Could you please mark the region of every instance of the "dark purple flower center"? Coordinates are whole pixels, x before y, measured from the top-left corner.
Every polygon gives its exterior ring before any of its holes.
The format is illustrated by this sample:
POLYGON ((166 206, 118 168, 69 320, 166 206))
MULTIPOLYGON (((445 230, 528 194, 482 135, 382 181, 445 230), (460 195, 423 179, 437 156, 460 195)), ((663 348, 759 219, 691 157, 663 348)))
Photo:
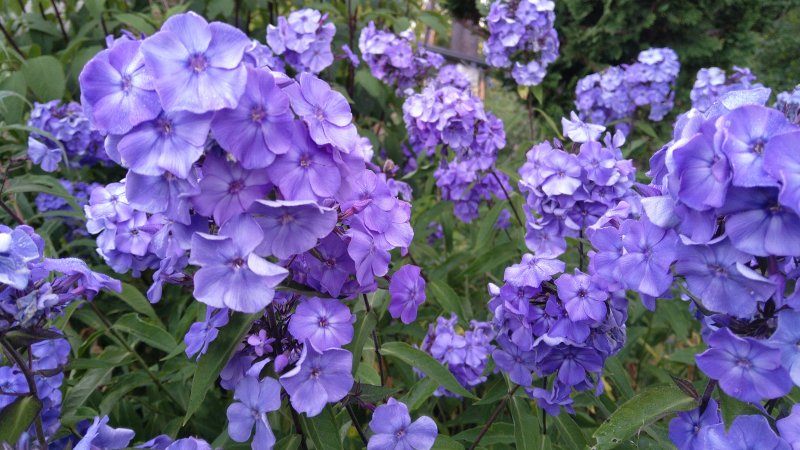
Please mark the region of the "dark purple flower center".
POLYGON ((782 211, 782 207, 779 203, 775 203, 769 207, 769 211, 773 214, 777 214, 781 212, 782 211))
POLYGON ((325 119, 325 111, 320 107, 315 105, 314 110, 314 116, 316 119, 321 121, 325 119))
POLYGON ((746 358, 740 358, 736 361, 736 365, 744 369, 749 369, 753 366, 750 360, 746 358))
POLYGON ((302 155, 299 161, 300 167, 304 168, 308 168, 311 164, 311 158, 307 155, 302 155))
POLYGON ((709 269, 713 271, 714 272, 716 276, 727 276, 727 272, 724 266, 717 264, 713 264, 715 265, 709 265, 709 269))
POLYGON ((231 261, 231 265, 235 268, 238 268, 236 269, 243 267, 245 263, 244 259, 240 257, 238 257, 231 261))
POLYGON ((310 372, 310 375, 312 379, 319 379, 321 375, 321 369, 319 368, 312 368, 310 372))
POLYGON ((131 78, 129 75, 125 75, 122 77, 122 81, 121 85, 123 92, 128 93, 132 88, 133 87, 131 78))
POLYGON ((757 154, 762 154, 764 150, 765 144, 766 143, 764 139, 760 138, 759 137, 752 145, 752 150, 757 154))
POLYGON ((171 121, 167 119, 163 118, 162 118, 158 120, 158 126, 161 130, 162 134, 167 135, 171 134, 173 131, 173 125, 171 121))
POLYGON ((189 57, 189 64, 193 71, 199 73, 205 71, 208 66, 208 62, 206 58, 203 54, 195 54, 189 57))
POLYGON ((326 328, 329 326, 329 322, 327 318, 328 317, 319 317, 318 320, 318 324, 320 328, 326 328))
POLYGON ((284 213, 281 217, 280 219, 282 224, 285 225, 290 223, 294 221, 294 217, 290 214, 288 213, 284 213))
POLYGON ((336 260, 333 258, 328 258, 328 259, 324 261, 325 265, 330 269, 335 268, 336 264, 336 260))
POLYGON ((235 180, 229 184, 229 188, 228 191, 230 194, 235 194, 241 191, 245 186, 244 182, 241 180, 235 180))
POLYGON ((583 299, 587 297, 588 293, 585 289, 579 289, 577 295, 579 298, 583 299))
POLYGON ((397 439, 402 439, 406 433, 406 429, 405 428, 401 428, 397 431, 396 431, 395 435, 397 439))
POLYGON ((251 109, 250 117, 252 122, 260 123, 263 119, 265 115, 265 112, 262 107, 258 106, 251 109))

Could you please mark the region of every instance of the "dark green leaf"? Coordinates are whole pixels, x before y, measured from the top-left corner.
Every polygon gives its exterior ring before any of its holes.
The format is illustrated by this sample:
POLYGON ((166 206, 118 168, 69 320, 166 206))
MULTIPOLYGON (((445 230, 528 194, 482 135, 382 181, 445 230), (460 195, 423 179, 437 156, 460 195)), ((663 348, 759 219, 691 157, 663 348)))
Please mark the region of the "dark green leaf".
POLYGON ((461 386, 450 371, 427 353, 421 350, 412 347, 406 343, 402 342, 390 342, 384 344, 381 348, 381 353, 385 356, 394 357, 418 369, 434 380, 440 385, 454 393, 473 399, 478 399, 473 394, 461 386))
POLYGON ((122 315, 112 327, 131 335, 151 346, 167 353, 172 352, 178 345, 174 338, 164 329, 154 324, 145 321, 135 313, 131 313, 122 315))
POLYGON ((40 341, 64 338, 64 334, 46 329, 16 329, 5 333, 4 337, 16 348, 26 347, 40 341))
POLYGON ((514 434, 516 445, 516 449, 523 450, 540 450, 541 446, 541 441, 540 428, 536 417, 531 411, 529 401, 525 398, 513 396, 508 402, 508 406, 511 411, 514 423, 514 434))
POLYGON ((720 407, 722 414, 723 421, 725 424, 726 429, 729 428, 733 420, 740 415, 757 415, 762 414, 760 410, 751 404, 740 401, 732 397, 722 394, 720 400, 720 407))
POLYGON ((688 410, 696 407, 696 401, 674 385, 664 385, 645 389, 619 407, 595 432, 593 436, 597 442, 596 448, 600 450, 614 448, 631 437, 643 428, 671 413, 688 410))
POLYGON ((400 388, 392 388, 379 386, 368 384, 360 384, 358 388, 360 392, 359 399, 365 402, 374 404, 383 402, 384 400, 400 391, 400 388))
POLYGON ((292 434, 285 437, 277 441, 274 448, 277 450, 295 450, 299 448, 301 444, 302 440, 301 436, 296 434, 292 434))
POLYGON ((158 316, 152 306, 144 295, 135 287, 127 283, 122 283, 122 292, 107 291, 108 293, 120 299, 137 312, 145 315, 161 324, 161 322, 158 316))
POLYGON ((552 417, 559 431, 560 441, 567 444, 567 448, 574 449, 583 449, 587 447, 587 442, 586 437, 571 415, 567 414, 559 414, 558 416, 552 417))
POLYGON ((325 407, 321 413, 313 417, 305 417, 304 420, 307 435, 310 437, 317 449, 336 449, 343 450, 342 441, 338 432, 339 428, 333 415, 330 405, 325 407))
POLYGON ((191 392, 183 422, 184 426, 200 407, 207 394, 218 378, 221 371, 230 358, 235 348, 249 330, 253 322, 260 317, 262 313, 245 314, 234 313, 230 320, 229 324, 220 330, 217 339, 209 345, 208 352, 200 358, 192 381, 191 392))
POLYGON ((354 338, 352 342, 347 347, 353 355, 353 373, 355 374, 361 361, 361 355, 365 344, 369 338, 376 324, 375 314, 371 313, 367 313, 365 310, 357 314, 357 320, 355 325, 354 338))
MULTIPOLYGON (((480 445, 504 444, 511 445, 515 443, 514 429, 514 425, 510 423, 498 422, 494 422, 490 427, 480 441, 480 445)), ((482 424, 478 426, 464 431, 452 437, 454 439, 469 443, 473 443, 486 425, 482 424)))
POLYGON ((27 430, 38 414, 42 406, 40 400, 33 396, 23 396, 18 398, 9 405, 0 410, 0 442, 16 443, 20 435, 27 430))
POLYGON ((440 280, 434 280, 427 284, 430 294, 442 308, 444 312, 455 312, 460 321, 467 321, 471 319, 471 317, 467 317, 463 304, 464 300, 446 283, 440 280))
POLYGON ((454 439, 442 434, 439 434, 436 439, 432 448, 432 450, 463 450, 464 446, 462 445, 454 439))
POLYGON ((431 397, 438 387, 438 384, 430 378, 425 377, 412 386, 408 393, 404 396, 402 400, 412 412, 421 407, 423 403, 431 397))
POLYGON ((52 100, 60 99, 63 97, 66 85, 66 81, 63 68, 60 62, 52 56, 41 56, 27 60, 22 69, 24 75, 28 86, 36 97, 42 102, 52 100))

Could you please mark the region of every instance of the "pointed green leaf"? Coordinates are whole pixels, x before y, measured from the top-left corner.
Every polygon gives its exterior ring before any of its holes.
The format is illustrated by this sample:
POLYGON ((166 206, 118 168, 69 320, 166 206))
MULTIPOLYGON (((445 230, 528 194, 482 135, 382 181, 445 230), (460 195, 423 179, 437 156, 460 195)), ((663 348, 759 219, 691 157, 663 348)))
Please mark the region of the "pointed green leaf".
POLYGON ((306 433, 312 441, 317 449, 334 450, 343 450, 342 441, 339 434, 339 428, 337 424, 330 405, 325 407, 321 413, 316 416, 304 418, 306 433))
POLYGON ((527 398, 512 396, 507 405, 511 411, 514 423, 514 434, 517 450, 540 450, 541 444, 540 428, 536 417, 532 412, 527 398))
POLYGON ((24 396, 17 398, 14 402, 0 410, 0 442, 16 443, 20 435, 27 430, 41 409, 41 403, 39 399, 33 396, 24 396))
POLYGON ((136 338, 150 346, 158 349, 166 353, 172 352, 178 345, 174 338, 164 329, 152 323, 145 321, 135 313, 130 313, 122 316, 113 326, 114 329, 122 331, 136 338))
POLYGON ((406 343, 402 342, 392 342, 384 344, 381 348, 381 353, 385 356, 396 358, 418 369, 434 380, 440 385, 454 393, 473 399, 477 399, 477 397, 463 387, 455 378, 449 370, 427 353, 421 350, 412 347, 406 343))

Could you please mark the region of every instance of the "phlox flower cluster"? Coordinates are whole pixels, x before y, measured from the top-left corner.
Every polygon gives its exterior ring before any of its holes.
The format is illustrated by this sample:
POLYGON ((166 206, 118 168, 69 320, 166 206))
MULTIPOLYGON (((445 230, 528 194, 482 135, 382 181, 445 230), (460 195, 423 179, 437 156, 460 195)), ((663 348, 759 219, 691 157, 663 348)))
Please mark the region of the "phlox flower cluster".
POLYGON ((316 9, 304 8, 290 13, 287 17, 279 16, 277 26, 268 24, 266 37, 267 43, 273 55, 280 56, 293 68, 298 72, 308 72, 316 75, 332 64, 334 60, 331 45, 336 30, 334 25, 327 21, 328 17, 316 9))
MULTIPOLYGON (((121 39, 88 62, 80 77, 84 105, 96 127, 106 133, 106 152, 129 171, 124 180, 94 190, 85 209, 90 231, 98 234, 98 251, 117 272, 156 270, 148 296, 154 303, 162 297, 164 283, 192 287, 194 298, 207 305, 205 319, 192 325, 185 337, 187 355, 201 357, 234 311, 263 314, 222 372, 222 386, 235 392, 236 403, 228 409, 229 433, 234 440, 247 441, 255 425, 254 448, 275 441, 263 415, 279 407, 281 390, 287 391, 293 409, 313 417, 327 404, 343 399, 353 385, 351 353, 341 347, 352 341, 354 317, 344 302, 377 289, 376 277, 388 276, 392 249, 407 249, 413 237, 409 203, 398 199, 382 170, 370 162, 372 152, 367 140, 358 136, 347 101, 327 83, 305 71, 293 79, 262 66, 249 53, 258 47, 237 29, 219 22, 209 23, 193 12, 170 17, 159 31, 143 40, 121 39), (320 295, 310 297, 281 291, 286 283, 320 295), (262 376, 262 370, 269 363, 275 378, 262 376), (252 399, 261 396, 267 399, 255 405, 252 399)), ((311 26, 321 19, 307 11, 286 21, 290 26, 311 26)), ((420 300, 412 285, 407 292, 414 311, 420 300)))
POLYGON ((631 188, 635 180, 635 169, 630 160, 624 160, 620 148, 625 142, 625 136, 619 131, 614 135, 607 133, 601 143, 599 139, 605 127, 584 123, 572 112, 572 120, 562 119, 564 134, 573 141, 572 147, 565 149, 561 141, 543 142, 531 148, 526 155, 526 161, 519 170, 521 180, 518 187, 527 200, 524 207, 526 215, 526 245, 535 254, 556 257, 567 250, 566 237, 584 238, 584 230, 595 223, 608 209, 614 207, 620 200, 632 195, 631 188))
POLYGON ((44 436, 37 436, 34 425, 20 437, 20 443, 41 439, 50 440, 59 429, 62 395, 60 388, 64 379, 64 371, 70 351, 70 345, 59 330, 48 326, 48 322, 62 315, 65 309, 74 302, 82 300, 90 301, 102 290, 122 291, 120 282, 105 275, 93 272, 83 261, 75 258, 52 259, 44 256, 45 241, 30 227, 22 224, 13 229, 0 224, 0 332, 3 336, 3 354, 8 355, 15 351, 13 337, 14 333, 20 333, 34 340, 26 355, 5 359, 0 367, 0 412, 16 401, 20 395, 34 393, 29 380, 34 384, 35 392, 42 404, 41 417, 44 436))
POLYGON ((748 68, 742 68, 734 66, 731 74, 729 75, 722 69, 715 67, 699 69, 690 96, 692 103, 692 108, 704 112, 722 95, 731 91, 747 89, 757 87, 763 87, 759 84, 755 83, 756 77, 748 68))
MULTIPOLYGON (((49 217, 60 217, 69 228, 69 237, 73 237, 76 235, 86 235, 83 221, 77 219, 71 214, 76 212, 68 202, 62 197, 42 192, 35 197, 34 202, 37 211, 41 214, 47 213, 49 217)), ((73 196, 77 205, 81 208, 88 204, 91 191, 100 186, 97 182, 88 184, 81 181, 72 181, 65 179, 60 179, 59 182, 64 188, 69 195, 73 196)))
MULTIPOLYGON (((131 448, 130 443, 135 435, 135 431, 124 428, 113 428, 108 425, 109 416, 94 417, 91 424, 86 421, 79 422, 76 428, 83 436, 79 439, 72 434, 55 443, 62 445, 55 448, 64 448, 68 445, 77 450, 91 450, 95 449, 112 450, 131 448)), ((135 447, 139 448, 163 450, 212 450, 211 444, 202 439, 190 437, 174 440, 167 435, 163 434, 135 447)))
POLYGON ((785 114, 790 122, 797 124, 800 110, 800 87, 796 87, 791 91, 789 91, 778 93, 777 97, 777 101, 774 107, 785 114))
POLYGON ((33 162, 41 167, 45 172, 55 172, 63 160, 65 151, 70 167, 78 167, 110 162, 103 149, 103 137, 98 131, 93 130, 80 104, 74 102, 62 103, 59 99, 44 103, 34 103, 27 125, 32 128, 43 131, 55 138, 58 142, 49 137, 35 131, 30 134, 28 141, 28 155, 33 162))
POLYGON ((404 118, 412 150, 417 155, 435 156, 438 148, 441 154, 440 164, 435 173, 436 183, 441 190, 443 199, 454 202, 454 214, 461 220, 468 223, 477 218, 480 201, 504 195, 503 189, 510 191, 507 175, 494 170, 497 152, 505 146, 506 142, 502 121, 490 112, 485 111, 483 102, 471 93, 466 77, 453 69, 445 67, 427 87, 407 98, 403 106, 404 118))
POLYGON ((554 9, 556 4, 551 0, 496 0, 491 5, 486 19, 490 35, 484 45, 484 52, 487 63, 491 66, 505 69, 513 66, 511 74, 517 84, 527 86, 537 85, 542 82, 547 72, 547 66, 557 59, 559 51, 558 34, 554 27, 555 17, 554 9))
MULTIPOLYGON (((582 119, 593 123, 606 125, 614 121, 632 119, 638 109, 649 107, 649 120, 659 121, 674 107, 674 93, 673 89, 680 67, 677 54, 669 48, 653 48, 640 52, 635 63, 612 66, 599 73, 593 73, 579 80, 576 87, 576 105, 582 119)), ((627 124, 621 124, 617 126, 624 131, 628 130, 627 124)))
MULTIPOLYGON (((453 313, 450 318, 438 317, 435 324, 430 324, 428 331, 421 345, 422 349, 430 354, 441 363, 448 368, 462 386, 469 389, 482 383, 486 380, 484 372, 489 360, 489 356, 494 348, 491 343, 494 337, 494 332, 490 323, 471 320, 469 329, 460 331, 457 327, 458 317, 453 313)), ((442 396, 461 397, 440 386, 434 393, 435 396, 442 396)))
POLYGON ((444 62, 444 58, 439 54, 427 50, 416 43, 416 38, 412 30, 407 30, 399 34, 395 34, 389 31, 378 29, 372 20, 361 32, 358 44, 361 55, 374 77, 389 85, 394 87, 399 95, 404 95, 408 89, 415 89, 422 85, 444 62))
POLYGON ((704 113, 692 108, 676 121, 673 139, 651 158, 652 184, 641 188, 640 206, 622 204, 588 235, 595 248, 591 265, 606 281, 640 293, 647 306, 654 308, 654 298, 673 295, 669 292, 675 285, 684 292, 701 323, 708 349, 697 356, 697 365, 708 377, 717 380, 722 391, 738 400, 754 403, 782 397, 800 383, 800 352, 795 344, 800 338, 800 315, 796 283, 800 253, 800 197, 800 167, 796 150, 800 142, 800 128, 788 121, 781 111, 764 106, 771 92, 766 88, 727 92, 704 113))

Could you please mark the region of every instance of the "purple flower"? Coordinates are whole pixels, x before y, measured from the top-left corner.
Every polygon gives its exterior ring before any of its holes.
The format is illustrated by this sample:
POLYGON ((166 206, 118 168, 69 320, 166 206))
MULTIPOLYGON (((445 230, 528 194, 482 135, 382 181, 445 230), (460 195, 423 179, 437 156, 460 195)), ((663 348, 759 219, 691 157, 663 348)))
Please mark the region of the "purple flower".
POLYGON ((722 421, 716 400, 710 399, 705 410, 701 415, 699 408, 684 412, 678 412, 675 418, 672 419, 669 424, 669 436, 671 441, 680 450, 703 450, 703 442, 699 434, 703 428, 721 423, 722 421))
POLYGON ((526 252, 523 256, 520 264, 516 264, 506 268, 504 275, 504 281, 516 287, 522 287, 526 286, 536 288, 540 286, 542 282, 552 279, 552 276, 563 271, 565 267, 565 263, 560 260, 538 257, 526 252))
POLYGON ((751 449, 768 450, 790 450, 789 444, 775 433, 771 427, 766 417, 758 415, 737 416, 730 425, 730 429, 726 433, 726 427, 724 423, 703 427, 700 437, 702 441, 699 448, 706 450, 747 450, 751 449))
POLYGON ((295 368, 281 376, 280 382, 289 394, 291 403, 296 411, 305 413, 310 417, 318 415, 327 403, 339 401, 348 393, 354 382, 351 372, 352 368, 352 354, 346 350, 333 348, 319 354, 311 345, 305 345, 300 358, 295 368))
POLYGON ((352 123, 352 115, 349 104, 343 95, 333 90, 329 84, 308 73, 303 73, 298 77, 299 82, 286 88, 293 109, 308 125, 310 135, 314 142, 319 145, 330 144, 347 153, 356 148, 358 137, 355 127, 352 123))
POLYGON ((800 219, 793 211, 781 205, 778 199, 778 188, 730 188, 726 202, 718 212, 723 215, 727 215, 725 223, 725 231, 736 249, 757 256, 782 255, 800 255, 800 229, 796 225, 800 219))
POLYGON ((264 238, 257 250, 260 255, 273 255, 279 258, 284 259, 311 249, 317 245, 318 240, 328 235, 336 225, 337 219, 337 214, 335 209, 319 206, 316 202, 304 200, 285 200, 281 201, 257 200, 249 210, 264 232, 264 238))
POLYGON ((438 432, 437 426, 432 419, 426 416, 422 416, 412 423, 407 406, 393 398, 389 398, 386 404, 376 408, 369 424, 370 429, 375 433, 369 440, 367 450, 428 450, 432 448, 436 439, 438 432))
POLYGON ((792 407, 791 413, 787 416, 781 419, 777 420, 776 425, 781 437, 788 442, 793 450, 796 450, 800 449, 800 404, 794 404, 792 407))
POLYGON ((191 325, 184 337, 184 341, 186 345, 185 352, 188 358, 197 354, 197 360, 206 353, 211 342, 215 340, 221 327, 225 326, 229 320, 228 310, 224 309, 218 310, 212 307, 207 307, 205 320, 201 322, 196 322, 191 325))
POLYGON ((350 342, 353 337, 353 325, 354 317, 347 306, 335 299, 324 299, 313 297, 301 302, 290 320, 288 328, 290 333, 300 342, 307 341, 318 351, 323 352, 330 348, 340 347, 350 342))
POLYGON ((62 160, 63 153, 61 149, 57 144, 49 145, 36 138, 33 136, 29 136, 28 143, 28 155, 33 163, 38 165, 46 172, 53 172, 57 170, 59 164, 62 160))
POLYGON ((531 370, 536 367, 536 353, 533 351, 524 350, 504 337, 498 337, 497 341, 500 347, 495 349, 492 353, 492 357, 499 369, 508 374, 512 382, 522 386, 530 386, 532 382, 532 377, 531 370))
POLYGON ((545 354, 540 356, 540 370, 545 374, 549 374, 558 371, 557 378, 562 384, 573 386, 586 382, 589 373, 598 373, 602 370, 603 360, 601 356, 596 349, 590 348, 585 348, 563 345, 551 348, 545 354))
POLYGON ((191 437, 179 439, 171 443, 165 450, 212 450, 212 447, 205 440, 197 438, 191 437))
POLYGON ((241 215, 229 220, 219 231, 217 236, 197 232, 192 239, 190 262, 201 267, 194 275, 194 298, 216 308, 227 307, 235 311, 246 312, 256 312, 270 304, 274 295, 274 289, 288 274, 287 270, 264 259, 253 253, 263 238, 263 231, 253 219, 246 215, 241 215))
POLYGON ((628 288, 649 296, 658 297, 668 289, 673 279, 669 271, 670 266, 675 259, 677 238, 674 231, 661 228, 644 219, 639 221, 626 220, 620 228, 621 240, 626 253, 618 259, 619 271, 628 288))
POLYGON ((593 283, 592 278, 576 269, 574 275, 565 274, 558 278, 555 282, 558 292, 558 296, 562 301, 570 319, 574 321, 588 321, 601 322, 605 319, 607 312, 605 301, 608 297, 608 293, 593 283))
POLYGON ((147 68, 153 75, 155 87, 165 111, 188 111, 196 113, 204 113, 225 108, 235 108, 244 91, 247 80, 246 68, 242 63, 245 49, 249 47, 250 41, 244 33, 234 27, 220 22, 208 23, 200 15, 190 12, 170 17, 163 25, 161 30, 143 42, 141 48, 147 68))
POLYGON ((351 64, 353 68, 357 68, 359 66, 360 62, 358 57, 347 44, 343 44, 341 48, 345 56, 350 64, 351 64))
POLYGON ((726 156, 715 149, 713 138, 706 133, 699 133, 678 147, 674 149, 672 153, 675 165, 675 173, 678 179, 677 194, 680 200, 690 207, 700 211, 722 206, 725 200, 731 178, 731 170, 726 156))
POLYGON ((331 155, 319 147, 311 140, 306 125, 301 122, 295 122, 293 129, 292 145, 287 153, 278 156, 275 160, 267 169, 270 178, 279 188, 284 198, 288 200, 315 200, 333 197, 339 190, 341 183, 341 174, 335 164, 331 155))
POLYGON ((12 230, 0 230, 0 283, 5 284, 20 290, 25 289, 29 282, 30 276, 30 269, 28 264, 40 258, 41 254, 39 248, 29 234, 19 227, 12 230))
POLYGON ((228 433, 232 440, 239 442, 245 442, 250 438, 254 424, 256 428, 252 443, 253 450, 267 450, 272 448, 276 440, 268 422, 266 412, 279 410, 281 403, 280 395, 281 387, 279 383, 272 378, 267 377, 260 381, 255 377, 247 376, 238 382, 235 389, 234 399, 238 401, 233 403, 227 408, 228 428, 228 433))
POLYGON ((99 52, 84 66, 79 77, 82 103, 93 126, 104 133, 125 134, 138 124, 157 118, 162 108, 151 76, 145 68, 144 59, 140 50, 141 40, 118 40, 110 49, 99 52))
POLYGON ((215 222, 220 226, 232 217, 244 212, 256 201, 264 197, 271 189, 268 175, 262 170, 246 170, 238 163, 228 161, 221 153, 210 153, 203 162, 202 171, 203 177, 199 183, 200 193, 192 198, 192 202, 198 213, 208 217, 213 216, 215 222))
POLYGON ((552 196, 561 194, 570 195, 574 193, 581 185, 581 167, 576 156, 563 152, 557 151, 551 153, 546 165, 541 169, 540 173, 544 180, 541 186, 542 191, 546 194, 552 196))
POLYGON ((778 314, 777 327, 775 331, 769 339, 781 352, 782 356, 782 365, 788 372, 794 384, 800 386, 800 346, 797 344, 800 343, 800 311, 790 310, 783 310, 778 314))
POLYGON ((732 183, 737 186, 749 187, 758 186, 777 186, 777 180, 771 177, 764 169, 764 149, 772 137, 792 130, 789 123, 783 114, 774 109, 756 105, 747 105, 736 109, 719 120, 724 136, 721 147, 722 152, 727 155, 733 169, 732 183))
POLYGON ((134 431, 122 428, 114 429, 107 425, 109 419, 107 415, 102 417, 95 417, 92 424, 88 429, 81 440, 74 447, 75 450, 81 450, 104 449, 111 450, 127 448, 130 441, 134 436, 134 431))
POLYGON ((192 223, 192 218, 190 214, 190 197, 200 193, 196 178, 191 174, 185 179, 180 179, 167 172, 159 176, 151 176, 141 175, 129 170, 125 180, 125 191, 129 205, 134 208, 152 214, 163 213, 168 217, 183 224, 188 225, 192 223))
POLYGON ((752 402, 759 402, 765 399, 777 398, 787 394, 791 390, 792 382, 787 372, 781 365, 781 351, 754 339, 738 337, 726 328, 721 328, 706 338, 710 348, 696 357, 698 367, 711 378, 719 380, 719 385, 725 393, 743 401, 752 402))
POLYGON ((570 119, 562 117, 561 121, 563 130, 563 134, 576 143, 583 143, 591 141, 597 141, 602 133, 606 128, 602 125, 598 125, 582 121, 573 110, 570 113, 570 119))
POLYGON ((268 353, 271 353, 273 350, 272 344, 276 339, 267 336, 267 330, 261 329, 258 334, 254 334, 250 335, 247 339, 247 344, 251 346, 258 357, 261 357, 268 353))
POLYGON ((764 160, 763 164, 764 170, 774 178, 780 181, 781 187, 778 199, 784 205, 793 209, 796 213, 800 213, 800 154, 796 150, 800 141, 800 131, 794 131, 773 137, 766 145, 763 156, 764 160))
POLYGON ((135 173, 153 176, 160 175, 166 171, 180 178, 187 178, 193 165, 203 154, 210 126, 211 114, 198 115, 188 112, 164 112, 155 119, 139 124, 120 139, 117 148, 125 164, 135 173))
POLYGON ((425 281, 422 277, 420 268, 414 265, 405 265, 394 273, 389 284, 389 291, 391 297, 388 309, 393 318, 400 318, 403 323, 408 324, 412 323, 417 317, 417 309, 426 299, 425 289, 426 285, 425 281))
POLYGON ((348 254, 346 245, 336 233, 331 233, 320 241, 316 248, 321 258, 310 257, 305 259, 309 267, 308 280, 314 288, 327 293, 334 297, 338 297, 350 275, 356 271, 353 261, 348 254))
POLYGON ((359 284, 366 286, 370 284, 375 276, 383 276, 388 272, 388 268, 391 256, 387 249, 380 247, 377 243, 375 238, 371 232, 358 222, 354 222, 355 226, 351 228, 346 232, 350 239, 348 246, 348 253, 355 264, 356 270, 356 278, 359 284))
POLYGON ((289 97, 276 86, 274 78, 269 71, 247 67, 247 86, 235 109, 225 109, 217 112, 211 124, 212 133, 220 146, 236 157, 245 169, 255 169, 267 167, 274 161, 276 155, 286 153, 291 145, 293 116, 290 109, 289 97))

